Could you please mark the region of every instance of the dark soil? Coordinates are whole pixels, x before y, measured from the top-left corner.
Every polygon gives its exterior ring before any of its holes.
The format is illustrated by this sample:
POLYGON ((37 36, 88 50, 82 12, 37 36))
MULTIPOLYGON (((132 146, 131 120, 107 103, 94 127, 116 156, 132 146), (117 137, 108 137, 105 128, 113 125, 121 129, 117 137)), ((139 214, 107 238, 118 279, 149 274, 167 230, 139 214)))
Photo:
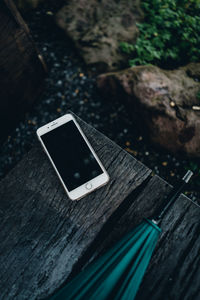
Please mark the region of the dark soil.
POLYGON ((30 113, 27 113, 24 120, 18 124, 17 128, 12 133, 4 144, 0 146, 0 178, 4 177, 8 171, 16 165, 27 151, 30 150, 36 139, 35 133, 37 128, 64 114, 69 108, 80 117, 113 140, 126 150, 153 170, 153 174, 158 174, 166 180, 173 184, 177 179, 184 175, 185 171, 190 167, 195 173, 186 193, 188 196, 197 202, 200 197, 199 160, 193 160, 178 156, 177 157, 159 149, 154 148, 142 135, 134 122, 128 114, 126 109, 122 103, 108 99, 103 99, 99 91, 96 86, 95 68, 88 70, 81 59, 76 52, 71 41, 67 39, 64 33, 56 25, 54 21, 54 15, 56 11, 61 5, 63 1, 53 1, 47 0, 39 8, 23 15, 31 30, 34 39, 48 66, 48 74, 45 87, 44 92, 30 113))

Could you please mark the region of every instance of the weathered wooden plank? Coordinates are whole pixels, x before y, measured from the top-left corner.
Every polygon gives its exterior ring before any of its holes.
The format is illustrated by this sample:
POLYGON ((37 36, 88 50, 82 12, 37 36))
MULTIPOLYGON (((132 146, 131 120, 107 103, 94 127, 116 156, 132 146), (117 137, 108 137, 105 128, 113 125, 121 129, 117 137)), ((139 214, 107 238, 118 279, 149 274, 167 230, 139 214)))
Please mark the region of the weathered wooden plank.
POLYGON ((35 46, 27 26, 20 15, 12 0, 4 0, 0 2, 0 129, 0 140, 4 139, 11 129, 13 129, 15 124, 31 106, 41 92, 44 81, 45 74, 44 63, 42 58, 35 46))
POLYGON ((158 299, 195 300, 200 300, 200 208, 198 207, 186 197, 182 195, 164 218, 161 225, 163 232, 149 269, 145 277, 137 298, 139 300, 152 298, 156 300, 158 299))
POLYGON ((110 183, 79 201, 72 201, 68 199, 48 160, 39 145, 30 151, 25 157, 8 175, 0 184, 0 220, 1 224, 0 241, 0 291, 1 299, 36 299, 50 295, 67 279, 73 267, 81 258, 109 218, 123 202, 125 198, 130 192, 139 188, 148 177, 151 171, 110 140, 90 126, 79 120, 81 126, 111 177, 110 183))
MULTIPOLYGON (((136 298, 138 300, 155 299, 160 299, 193 300, 200 299, 200 209, 189 199, 185 196, 181 195, 175 204, 171 208, 163 219, 161 227, 163 231, 144 279, 141 287, 136 298)), ((131 204, 127 211, 112 223, 109 237, 106 233, 106 226, 102 229, 101 236, 101 243, 95 245, 96 252, 93 248, 93 255, 90 261, 104 252, 110 247, 126 233, 139 223, 145 217, 152 216, 165 200, 165 196, 170 192, 171 188, 167 183, 157 176, 153 176, 141 193, 137 194, 133 191, 129 196, 127 200, 131 204)), ((79 271, 77 266, 73 273, 75 274, 79 271)))

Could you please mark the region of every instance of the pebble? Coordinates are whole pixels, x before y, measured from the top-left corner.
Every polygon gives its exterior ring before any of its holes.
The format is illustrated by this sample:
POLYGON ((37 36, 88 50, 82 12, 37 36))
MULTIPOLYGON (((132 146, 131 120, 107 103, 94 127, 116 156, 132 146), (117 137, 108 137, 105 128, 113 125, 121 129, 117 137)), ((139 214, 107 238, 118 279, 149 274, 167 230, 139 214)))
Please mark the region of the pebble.
POLYGON ((51 11, 47 11, 46 14, 52 16, 53 14, 53 12, 51 11))

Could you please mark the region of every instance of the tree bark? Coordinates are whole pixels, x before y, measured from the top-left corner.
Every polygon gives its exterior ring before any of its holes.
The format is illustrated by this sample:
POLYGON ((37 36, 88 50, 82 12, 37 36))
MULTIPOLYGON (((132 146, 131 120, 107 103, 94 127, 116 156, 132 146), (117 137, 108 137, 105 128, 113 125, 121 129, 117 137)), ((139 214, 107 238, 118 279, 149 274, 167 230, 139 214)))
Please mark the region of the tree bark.
POLYGON ((39 95, 43 86, 45 74, 45 64, 42 57, 37 50, 29 31, 28 27, 20 15, 16 7, 11 0, 3 0, 0 4, 0 129, 0 141, 2 141, 14 127, 16 123, 32 105, 39 95))

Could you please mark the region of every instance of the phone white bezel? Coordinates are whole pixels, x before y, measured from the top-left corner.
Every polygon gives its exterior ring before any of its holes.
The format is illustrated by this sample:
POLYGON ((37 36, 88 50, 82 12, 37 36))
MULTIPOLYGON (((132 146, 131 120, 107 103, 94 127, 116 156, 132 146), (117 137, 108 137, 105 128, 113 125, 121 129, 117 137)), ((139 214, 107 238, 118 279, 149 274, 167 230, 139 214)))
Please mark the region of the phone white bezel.
POLYGON ((52 165, 58 176, 68 196, 71 200, 78 200, 88 194, 100 187, 106 184, 109 180, 109 176, 93 149, 85 135, 81 129, 79 125, 73 116, 73 115, 69 113, 37 129, 37 136, 52 165), (82 185, 71 191, 68 191, 68 190, 51 157, 48 151, 41 138, 41 136, 47 133, 68 122, 72 120, 74 122, 77 128, 78 129, 89 148, 92 153, 100 166, 102 170, 102 174, 90 180, 82 185), (89 189, 87 188, 90 187, 89 189))

